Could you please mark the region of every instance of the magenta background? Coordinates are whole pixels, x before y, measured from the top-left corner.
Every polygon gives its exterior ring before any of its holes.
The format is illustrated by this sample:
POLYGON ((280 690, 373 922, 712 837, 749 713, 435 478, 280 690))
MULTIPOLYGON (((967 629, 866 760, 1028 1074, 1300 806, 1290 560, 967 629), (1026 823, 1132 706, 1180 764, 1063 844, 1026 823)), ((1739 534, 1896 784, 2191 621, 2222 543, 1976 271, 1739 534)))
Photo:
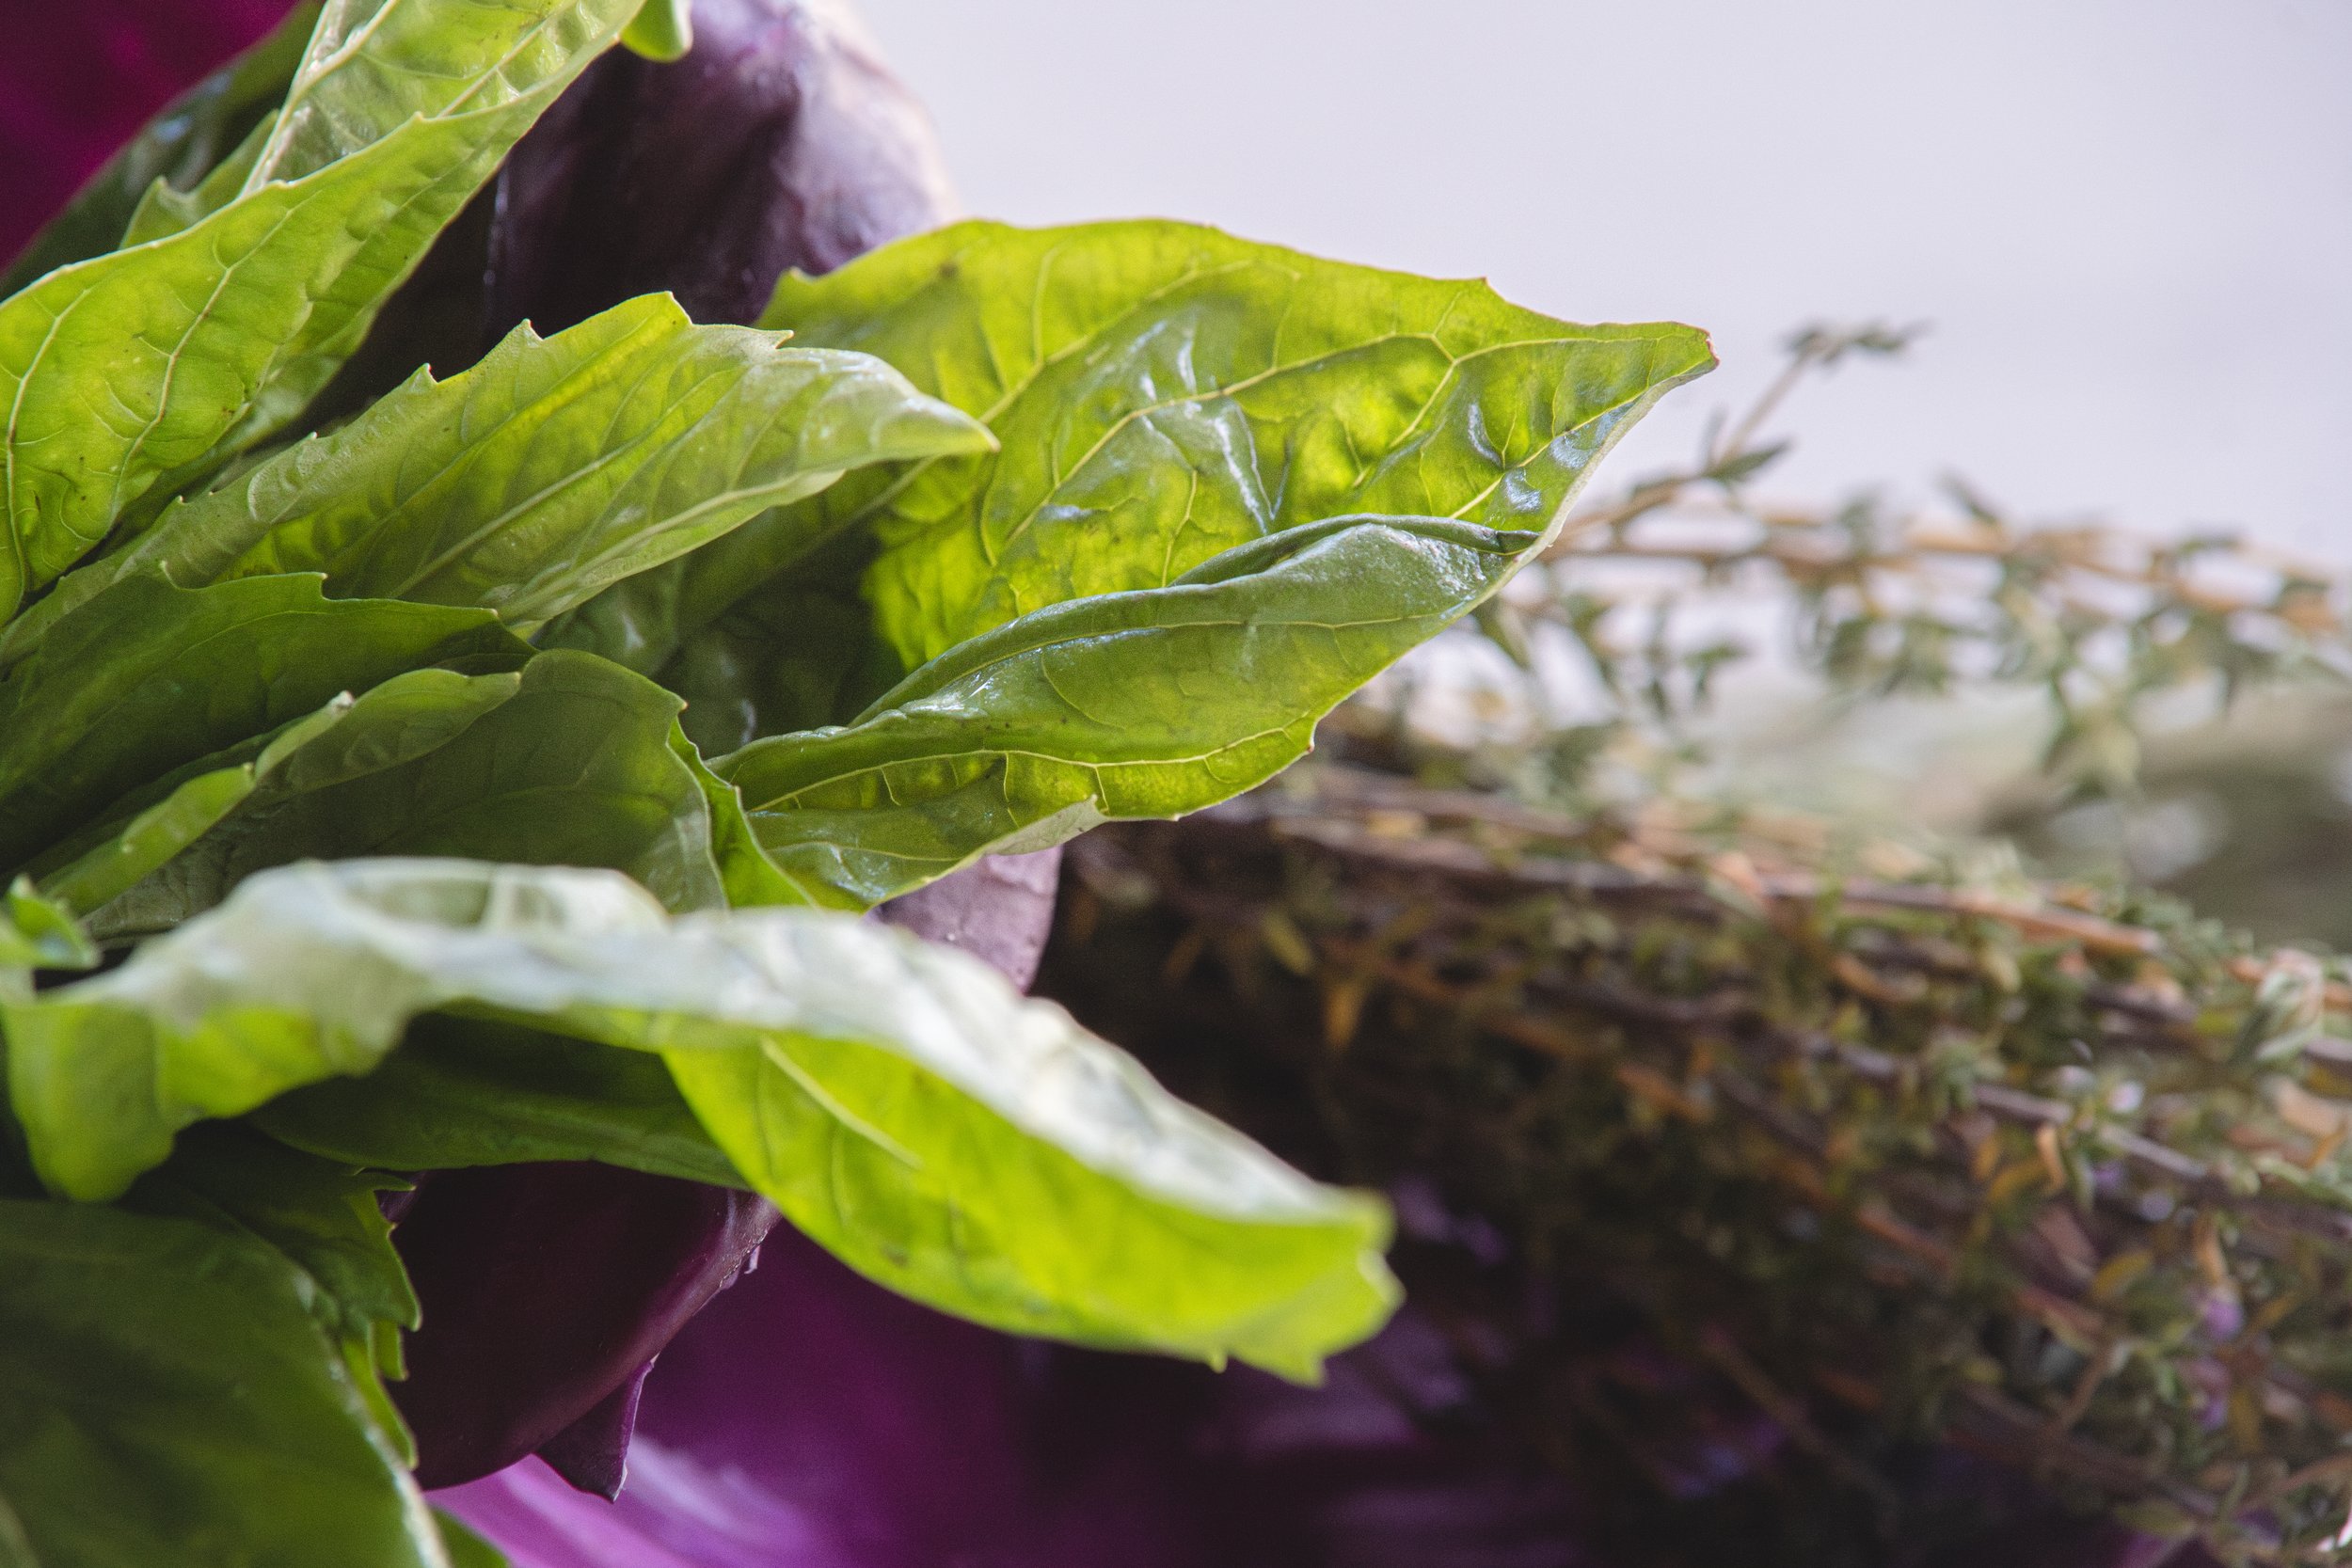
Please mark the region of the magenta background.
POLYGON ((266 32, 288 8, 288 0, 0 0, 7 47, 0 50, 0 259, 12 257, 104 160, 168 100, 266 32))

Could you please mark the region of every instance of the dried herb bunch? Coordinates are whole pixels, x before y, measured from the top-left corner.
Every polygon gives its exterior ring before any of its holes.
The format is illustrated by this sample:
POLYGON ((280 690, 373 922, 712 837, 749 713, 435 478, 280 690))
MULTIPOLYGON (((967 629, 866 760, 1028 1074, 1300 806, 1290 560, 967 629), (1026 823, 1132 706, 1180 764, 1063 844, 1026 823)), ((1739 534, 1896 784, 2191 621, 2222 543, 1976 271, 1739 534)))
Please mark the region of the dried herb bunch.
MULTIPOLYGON (((1450 1195, 1502 1227, 1538 1274, 1631 1304, 1661 1345, 1725 1377, 1834 1482, 1899 1523, 1903 1487, 1875 1465, 1908 1438, 1937 1437, 2015 1463, 2075 1499, 2110 1505, 2137 1528, 2200 1540, 2226 1561, 2337 1561, 2352 1485, 2352 1041, 2328 1030, 2351 1000, 2332 961, 2291 950, 2265 954, 2156 898, 1970 882, 1900 849, 1840 849, 1817 824, 1669 806, 1584 818, 1324 765, 1297 782, 1183 823, 1093 834, 1079 847, 1052 984, 1104 1026, 1197 1084, 1201 1052, 1260 1053, 1309 1082, 1320 1119, 1311 1137, 1351 1180, 1435 1172, 1450 1195)), ((1597 1418, 1589 1396, 1554 1410, 1570 1426, 1597 1418)))

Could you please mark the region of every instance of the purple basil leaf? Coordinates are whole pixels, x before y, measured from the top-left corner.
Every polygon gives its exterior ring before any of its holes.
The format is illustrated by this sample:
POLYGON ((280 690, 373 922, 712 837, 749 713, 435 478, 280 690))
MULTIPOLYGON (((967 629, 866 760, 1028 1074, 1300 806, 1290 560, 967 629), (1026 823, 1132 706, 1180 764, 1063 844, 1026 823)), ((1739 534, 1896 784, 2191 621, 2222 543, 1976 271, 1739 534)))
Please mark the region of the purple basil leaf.
POLYGON ((521 1466, 436 1499, 501 1541, 519 1568, 942 1568, 950 1563, 1032 1568, 1252 1568, 1313 1564, 1365 1568, 1564 1568, 1600 1562, 1578 1544, 1580 1509, 1572 1492, 1457 1418, 1471 1397, 1436 1330, 1408 1313, 1369 1345, 1333 1359, 1327 1387, 1309 1391, 1246 1370, 1223 1374, 1171 1361, 1085 1352, 1014 1338, 942 1316, 864 1281, 788 1228, 778 1228, 754 1272, 680 1334, 645 1383, 630 1485, 614 1508, 569 1490, 539 1465, 521 1466))
POLYGON ((832 0, 695 0, 692 51, 675 64, 659 64, 621 51, 606 55, 579 81, 511 155, 501 178, 491 255, 493 331, 527 318, 548 333, 638 293, 668 289, 698 322, 751 323, 762 312, 783 270, 826 271, 887 240, 935 226, 952 206, 930 129, 918 105, 880 63, 855 20, 832 0))
POLYGON ((1058 847, 1028 854, 989 857, 879 908, 877 917, 941 945, 959 948, 988 963, 1025 991, 1035 977, 1052 926, 1062 850, 1058 847))
POLYGON ((735 1275, 774 1221, 774 1210, 749 1194, 585 1163, 516 1165, 435 1173, 421 1187, 394 1234, 423 1309, 423 1327, 406 1342, 409 1376, 394 1396, 418 1438, 420 1480, 428 1485, 448 1485, 494 1472, 546 1445, 620 1389, 735 1275))
POLYGON ((655 1363, 648 1359, 592 1410, 539 1448, 537 1455, 573 1488, 616 1500, 626 1481, 628 1455, 638 1415, 644 1385, 655 1363))

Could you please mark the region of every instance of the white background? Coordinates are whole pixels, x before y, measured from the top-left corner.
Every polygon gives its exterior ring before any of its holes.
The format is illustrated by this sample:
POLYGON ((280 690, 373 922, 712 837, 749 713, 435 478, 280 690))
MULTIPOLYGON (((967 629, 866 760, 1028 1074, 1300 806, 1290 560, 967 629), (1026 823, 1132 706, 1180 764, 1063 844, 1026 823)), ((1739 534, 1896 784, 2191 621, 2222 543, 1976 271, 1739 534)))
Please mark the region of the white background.
POLYGON ((1803 445, 1772 489, 1821 499, 1870 483, 1913 498, 1953 468, 2021 512, 2048 518, 2095 515, 2153 531, 2235 524, 2332 565, 2352 567, 2352 0, 862 0, 887 55, 931 106, 968 209, 1028 224, 1147 214, 1193 218, 1333 256, 1444 275, 1486 275, 1519 303, 1579 320, 1679 318, 1711 329, 1725 368, 1667 406, 1602 482, 1622 481, 1693 445, 1705 414, 1762 382, 1788 330, 1809 320, 1880 317, 1933 325, 1905 364, 1846 368, 1791 411, 1803 445))

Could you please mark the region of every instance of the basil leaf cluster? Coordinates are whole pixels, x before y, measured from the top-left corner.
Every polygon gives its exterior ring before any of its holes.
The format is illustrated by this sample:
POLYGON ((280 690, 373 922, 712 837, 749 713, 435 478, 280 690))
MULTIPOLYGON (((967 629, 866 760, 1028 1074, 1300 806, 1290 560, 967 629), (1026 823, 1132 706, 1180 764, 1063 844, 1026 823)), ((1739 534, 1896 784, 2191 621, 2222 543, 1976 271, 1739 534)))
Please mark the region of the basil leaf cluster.
POLYGON ((1377 1327, 1394 1303, 1380 1202, 1318 1185, 1162 1090, 1120 1053, 968 958, 854 917, 988 854, 1051 847, 1099 821, 1197 811, 1279 772, 1349 692, 1492 595, 1551 535, 1590 467, 1660 395, 1711 363, 1688 327, 1577 327, 1507 305, 1486 288, 1348 266, 1173 222, 1036 230, 969 222, 898 243, 820 277, 787 275, 759 326, 697 325, 666 294, 637 297, 546 338, 522 325, 467 370, 416 373, 343 419, 324 397, 428 250, 564 87, 617 40, 661 58, 689 46, 689 11, 671 0, 324 0, 181 102, 111 164, 7 277, 0 334, 0 1565, 56 1568, 183 1560, 445 1567, 490 1550, 437 1521, 414 1481, 415 1448, 386 1391, 419 1313, 377 1201, 410 1171, 578 1159, 752 1190, 860 1272, 941 1309, 1024 1334, 1261 1366, 1297 1379, 1377 1327))

